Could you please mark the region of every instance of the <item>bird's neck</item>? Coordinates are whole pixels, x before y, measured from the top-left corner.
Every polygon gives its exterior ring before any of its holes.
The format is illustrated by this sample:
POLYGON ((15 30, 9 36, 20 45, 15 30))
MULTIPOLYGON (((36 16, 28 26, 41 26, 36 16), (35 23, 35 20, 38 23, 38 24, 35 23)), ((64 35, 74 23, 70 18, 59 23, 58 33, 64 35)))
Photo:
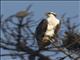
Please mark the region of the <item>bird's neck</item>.
POLYGON ((47 19, 49 25, 50 24, 55 25, 59 23, 59 21, 56 17, 51 15, 51 17, 50 15, 47 19))
POLYGON ((47 17, 48 22, 49 21, 54 21, 58 19, 53 15, 49 15, 51 16, 47 17))

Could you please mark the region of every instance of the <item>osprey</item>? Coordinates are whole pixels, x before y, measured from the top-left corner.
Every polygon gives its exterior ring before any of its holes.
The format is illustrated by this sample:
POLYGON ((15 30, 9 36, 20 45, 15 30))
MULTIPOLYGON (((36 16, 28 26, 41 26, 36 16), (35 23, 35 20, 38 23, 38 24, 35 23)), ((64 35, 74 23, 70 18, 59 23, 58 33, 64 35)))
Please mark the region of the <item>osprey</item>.
POLYGON ((37 27, 36 30, 35 34, 37 35, 35 35, 38 43, 39 49, 42 49, 50 44, 52 40, 54 43, 54 39, 58 31, 60 26, 60 22, 56 17, 56 13, 52 12, 49 12, 45 15, 47 15, 47 18, 42 20, 37 27))

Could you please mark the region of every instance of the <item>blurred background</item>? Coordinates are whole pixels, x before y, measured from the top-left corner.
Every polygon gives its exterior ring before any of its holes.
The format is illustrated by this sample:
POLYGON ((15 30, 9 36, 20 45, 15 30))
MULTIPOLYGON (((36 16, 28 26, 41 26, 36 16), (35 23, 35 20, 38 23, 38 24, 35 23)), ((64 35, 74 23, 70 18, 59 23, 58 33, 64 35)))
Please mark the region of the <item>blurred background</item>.
POLYGON ((6 60, 4 59, 9 60, 79 60, 80 58, 80 10, 79 12, 80 8, 80 2, 78 1, 1 1, 1 6, 0 23, 1 23, 0 28, 1 34, 0 39, 0 43, 1 55, 0 53, 1 60, 6 60), (45 15, 46 12, 50 12, 51 11, 57 13, 57 17, 61 22, 60 30, 58 34, 60 36, 56 37, 58 40, 58 41, 54 43, 54 44, 59 47, 56 47, 51 45, 46 48, 42 50, 38 50, 38 48, 39 48, 37 44, 38 44, 36 39, 35 38, 35 30, 40 21, 44 18, 46 18, 45 15))

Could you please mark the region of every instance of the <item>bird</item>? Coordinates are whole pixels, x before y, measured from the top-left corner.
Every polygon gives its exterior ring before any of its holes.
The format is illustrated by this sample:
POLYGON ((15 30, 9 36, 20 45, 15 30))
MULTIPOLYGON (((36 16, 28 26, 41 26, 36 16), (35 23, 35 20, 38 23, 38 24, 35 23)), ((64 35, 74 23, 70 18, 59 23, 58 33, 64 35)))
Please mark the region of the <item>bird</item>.
POLYGON ((36 28, 35 32, 35 36, 38 43, 39 49, 43 49, 47 46, 51 44, 51 42, 52 42, 56 41, 54 39, 58 32, 60 28, 60 21, 61 20, 57 19, 57 14, 53 12, 47 12, 46 14, 46 18, 43 18, 36 28))

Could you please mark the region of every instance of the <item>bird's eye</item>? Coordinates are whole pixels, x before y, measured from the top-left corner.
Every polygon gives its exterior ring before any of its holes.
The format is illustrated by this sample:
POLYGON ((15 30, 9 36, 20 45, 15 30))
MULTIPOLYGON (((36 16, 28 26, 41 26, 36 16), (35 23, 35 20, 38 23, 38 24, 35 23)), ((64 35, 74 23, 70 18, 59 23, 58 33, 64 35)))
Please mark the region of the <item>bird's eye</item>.
POLYGON ((49 12, 48 14, 50 14, 49 12))

